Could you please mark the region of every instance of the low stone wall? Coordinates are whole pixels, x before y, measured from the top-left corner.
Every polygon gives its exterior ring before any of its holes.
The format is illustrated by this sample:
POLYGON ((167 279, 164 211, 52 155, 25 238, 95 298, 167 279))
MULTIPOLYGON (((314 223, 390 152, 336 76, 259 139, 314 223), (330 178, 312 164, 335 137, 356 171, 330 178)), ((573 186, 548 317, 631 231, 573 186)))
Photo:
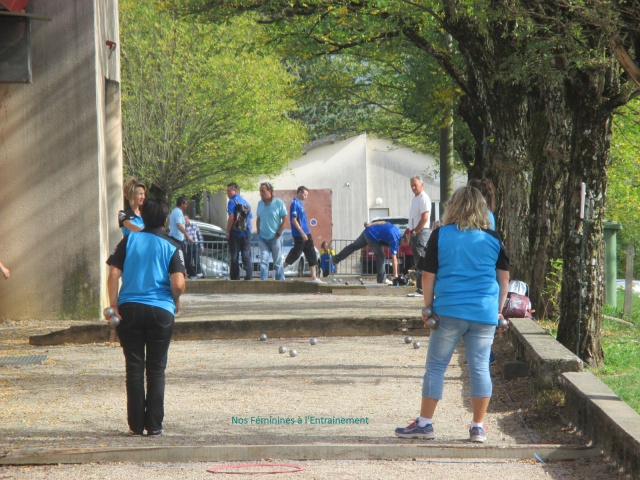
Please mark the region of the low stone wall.
POLYGON ((635 479, 640 478, 640 415, 625 403, 611 390, 591 373, 582 371, 582 361, 563 346, 530 319, 512 319, 512 327, 508 330, 519 359, 527 365, 537 388, 559 388, 564 392, 567 408, 565 412, 571 422, 582 431, 584 436, 600 447, 635 479))

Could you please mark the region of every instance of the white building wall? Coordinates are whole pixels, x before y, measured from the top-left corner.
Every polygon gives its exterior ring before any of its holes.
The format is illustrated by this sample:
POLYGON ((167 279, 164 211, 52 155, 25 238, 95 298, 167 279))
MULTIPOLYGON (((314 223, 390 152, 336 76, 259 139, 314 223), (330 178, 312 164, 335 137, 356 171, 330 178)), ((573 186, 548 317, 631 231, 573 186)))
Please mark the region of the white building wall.
MULTIPOLYGON (((371 209, 386 208, 391 216, 407 216, 413 194, 410 188, 410 177, 434 171, 436 160, 432 155, 417 153, 407 148, 401 148, 384 139, 376 139, 363 134, 345 140, 315 148, 290 163, 288 168, 275 178, 259 180, 271 182, 276 190, 293 190, 302 184, 311 189, 331 189, 332 195, 333 239, 355 239, 362 231, 364 222, 371 219, 369 214, 371 209)), ((224 227, 226 223, 226 195, 219 193, 212 196, 209 209, 211 222, 224 227)), ((439 182, 426 179, 425 188, 433 203, 440 200, 439 182)), ((260 198, 257 191, 241 193, 249 201, 255 211, 260 198)), ((454 189, 466 182, 466 175, 455 175, 454 189)))
POLYGON ((120 140, 119 120, 106 116, 106 105, 110 103, 105 94, 105 77, 118 79, 118 50, 108 59, 104 51, 106 39, 117 38, 117 0, 32 0, 27 7, 28 13, 49 14, 51 21, 32 21, 32 83, 0 85, 0 210, 2 214, 2 227, 0 231, 0 258, 12 271, 11 280, 0 282, 0 318, 98 318, 104 296, 104 262, 117 233, 116 213, 121 204, 122 166, 120 151, 114 151, 120 140))

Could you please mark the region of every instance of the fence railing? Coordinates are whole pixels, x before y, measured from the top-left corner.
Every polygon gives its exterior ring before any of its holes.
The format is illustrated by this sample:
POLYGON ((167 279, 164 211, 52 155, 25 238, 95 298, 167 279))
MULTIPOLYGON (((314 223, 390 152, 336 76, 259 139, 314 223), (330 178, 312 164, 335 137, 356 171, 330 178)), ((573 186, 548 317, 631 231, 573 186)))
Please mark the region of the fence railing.
MULTIPOLYGON (((229 250, 227 241, 210 241, 206 242, 197 242, 192 246, 187 247, 185 261, 191 266, 200 265, 196 273, 201 273, 208 278, 223 278, 229 276, 229 250)), ((336 275, 349 275, 364 276, 377 274, 376 261, 371 249, 365 248, 355 252, 337 265, 336 275)), ((413 267, 413 260, 402 251, 398 254, 399 273, 413 267)), ((290 266, 285 273, 289 276, 296 276, 303 272, 308 276, 309 270, 305 260, 301 259, 305 263, 290 266)), ((333 239, 330 246, 333 251, 338 252, 353 242, 353 240, 341 239, 333 239)), ((254 272, 259 272, 259 252, 257 246, 252 245, 252 267, 254 272)), ((392 264, 386 248, 385 270, 387 274, 392 274, 392 264)), ((284 257, 288 253, 288 249, 284 250, 284 257)))

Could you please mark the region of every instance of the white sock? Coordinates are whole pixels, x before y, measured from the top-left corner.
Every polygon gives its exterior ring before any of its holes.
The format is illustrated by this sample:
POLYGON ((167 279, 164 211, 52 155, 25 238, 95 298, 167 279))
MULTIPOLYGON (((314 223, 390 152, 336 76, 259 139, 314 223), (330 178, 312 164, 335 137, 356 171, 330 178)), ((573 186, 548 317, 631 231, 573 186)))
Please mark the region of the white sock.
POLYGON ((427 425, 432 423, 432 419, 430 419, 419 416, 417 419, 418 426, 421 428, 425 427, 427 425))
POLYGON ((472 421, 471 424, 471 428, 476 427, 484 428, 482 422, 478 423, 472 421))

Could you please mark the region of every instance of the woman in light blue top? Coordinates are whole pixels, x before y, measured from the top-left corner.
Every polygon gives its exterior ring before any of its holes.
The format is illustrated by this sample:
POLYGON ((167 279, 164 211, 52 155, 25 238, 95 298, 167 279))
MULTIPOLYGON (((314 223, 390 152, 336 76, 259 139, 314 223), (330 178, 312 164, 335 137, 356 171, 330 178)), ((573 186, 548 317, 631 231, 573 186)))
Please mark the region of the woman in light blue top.
POLYGON ((444 226, 435 229, 430 236, 425 254, 420 260, 420 268, 423 272, 424 307, 431 307, 439 323, 438 328, 431 332, 423 384, 420 416, 408 427, 396 429, 395 434, 402 438, 416 438, 431 439, 435 438, 432 419, 439 401, 443 397, 444 375, 457 344, 462 338, 466 350, 470 382, 470 393, 473 416, 469 433, 472 442, 485 442, 487 437, 483 422, 492 393, 492 385, 489 369, 489 356, 498 320, 501 316, 500 307, 506 299, 509 276, 509 262, 503 245, 497 233, 489 228, 489 218, 487 205, 480 191, 473 187, 467 186, 457 190, 449 201, 443 217, 444 226))

